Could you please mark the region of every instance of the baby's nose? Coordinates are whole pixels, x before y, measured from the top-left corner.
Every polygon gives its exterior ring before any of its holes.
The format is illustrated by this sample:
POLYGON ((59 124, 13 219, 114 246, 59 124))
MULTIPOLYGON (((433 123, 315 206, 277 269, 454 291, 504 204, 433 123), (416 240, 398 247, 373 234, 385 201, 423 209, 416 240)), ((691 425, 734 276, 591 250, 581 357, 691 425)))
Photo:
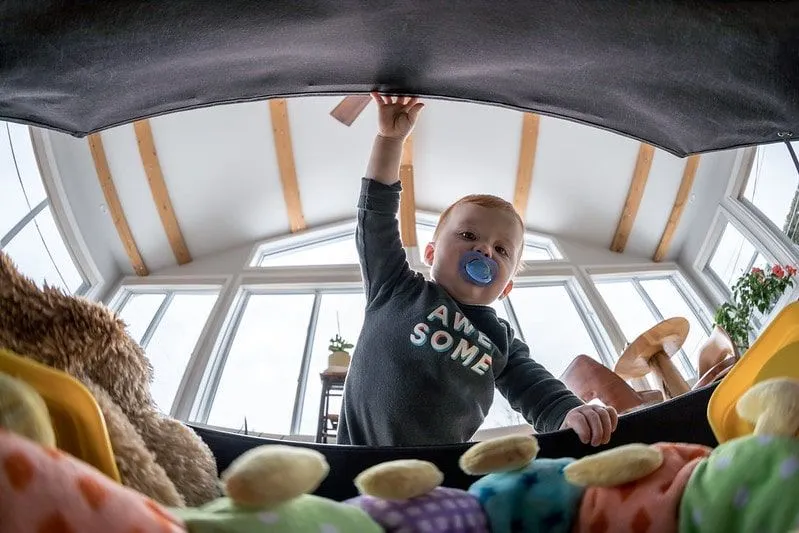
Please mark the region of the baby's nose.
POLYGON ((492 257, 492 251, 491 247, 484 243, 477 243, 473 248, 473 250, 478 252, 486 256, 487 257, 492 257))

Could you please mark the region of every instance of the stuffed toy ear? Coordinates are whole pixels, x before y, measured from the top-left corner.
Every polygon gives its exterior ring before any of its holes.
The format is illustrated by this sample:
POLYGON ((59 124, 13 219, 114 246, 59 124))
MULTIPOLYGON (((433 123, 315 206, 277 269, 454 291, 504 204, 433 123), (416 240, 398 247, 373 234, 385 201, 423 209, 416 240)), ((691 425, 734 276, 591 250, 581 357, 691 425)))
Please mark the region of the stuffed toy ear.
POLYGON ((298 447, 278 445, 267 445, 252 449, 238 457, 222 475, 222 480, 227 494, 238 506, 262 509, 269 509, 305 494, 313 492, 321 483, 329 472, 329 466, 322 454, 313 450, 298 447))
POLYGON ((55 447, 56 441, 48 410, 44 401, 34 388, 23 381, 6 374, 0 373, 0 427, 48 447, 55 447))
POLYGON ((661 450, 647 445, 639 444, 630 444, 601 452, 575 461, 567 466, 564 471, 565 479, 573 484, 581 486, 612 487, 638 480, 657 470, 663 463, 664 458, 661 450))
POLYGON ((477 443, 466 451, 459 460, 459 465, 462 471, 470 475, 480 475, 518 470, 525 467, 537 456, 539 449, 537 439, 530 435, 511 435, 477 443))
POLYGON ((782 436, 789 437, 799 436, 799 380, 791 378, 774 378, 757 383, 740 397, 736 405, 738 415, 754 425, 754 435, 782 436))
POLYGON ((433 463, 417 460, 396 460, 376 465, 365 470, 358 475, 354 482, 361 494, 393 501, 406 500, 418 497, 428 493, 440 486, 443 481, 443 474, 433 463))

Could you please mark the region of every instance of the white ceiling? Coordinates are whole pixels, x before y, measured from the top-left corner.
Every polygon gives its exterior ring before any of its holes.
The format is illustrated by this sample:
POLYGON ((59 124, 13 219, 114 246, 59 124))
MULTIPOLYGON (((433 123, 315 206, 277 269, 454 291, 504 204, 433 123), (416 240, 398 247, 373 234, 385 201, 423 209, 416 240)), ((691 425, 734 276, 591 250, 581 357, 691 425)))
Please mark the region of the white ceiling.
MULTIPOLYGON (((158 156, 177 219, 194 260, 288 232, 288 218, 279 177, 268 103, 258 102, 215 107, 169 115, 150 120, 158 156)), ((613 133, 557 119, 542 116, 526 220, 529 228, 605 249, 611 244, 627 194, 640 143, 613 133)), ((464 194, 483 191, 513 200, 521 137, 522 113, 497 107, 437 100, 427 102, 414 136, 415 199, 419 210, 439 211, 464 194)), ((338 97, 309 97, 288 100, 288 113, 303 214, 310 228, 354 216, 360 178, 365 168, 374 132, 375 106, 371 104, 349 129, 328 116, 338 97)), ((57 167, 85 239, 98 263, 114 263, 123 274, 133 271, 107 211, 86 140, 48 132, 57 167)), ((151 273, 176 264, 148 186, 131 124, 101 133, 110 169, 133 236, 151 273)), ((685 160, 656 150, 642 203, 626 251, 639 257, 651 257, 658 245, 681 180, 685 160)), ((692 198, 668 257, 676 258, 701 198, 692 198)), ((733 157, 729 154, 703 156, 696 180, 728 180, 728 175, 713 175, 726 166, 704 163, 706 157, 733 157)))

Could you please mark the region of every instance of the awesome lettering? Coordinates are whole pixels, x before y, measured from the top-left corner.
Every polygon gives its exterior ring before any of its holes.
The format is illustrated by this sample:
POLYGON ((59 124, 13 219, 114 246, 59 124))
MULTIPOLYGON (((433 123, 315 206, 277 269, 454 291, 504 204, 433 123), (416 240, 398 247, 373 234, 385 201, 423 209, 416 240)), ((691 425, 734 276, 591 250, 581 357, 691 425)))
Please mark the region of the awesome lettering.
POLYGON ((469 320, 458 311, 453 312, 443 303, 428 315, 425 322, 420 322, 415 325, 409 339, 413 345, 420 348, 428 344, 435 352, 448 355, 454 361, 458 361, 464 367, 468 367, 477 374, 482 375, 490 369, 492 361, 491 354, 494 348, 488 337, 472 325, 469 320))

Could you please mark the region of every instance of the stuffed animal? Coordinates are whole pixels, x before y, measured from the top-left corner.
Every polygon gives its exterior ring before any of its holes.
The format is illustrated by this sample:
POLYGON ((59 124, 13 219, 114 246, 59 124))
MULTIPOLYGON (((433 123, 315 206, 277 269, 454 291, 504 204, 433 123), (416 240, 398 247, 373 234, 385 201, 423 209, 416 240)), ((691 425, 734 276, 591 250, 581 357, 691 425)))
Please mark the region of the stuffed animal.
POLYGON ((776 378, 757 383, 740 397, 736 405, 738 416, 754 425, 753 435, 736 438, 719 445, 708 457, 697 466, 685 489, 680 508, 680 533, 706 533, 720 531, 727 533, 748 532, 784 532, 799 528, 799 379, 776 378))
POLYGON ((459 489, 442 487, 443 475, 435 465, 429 462, 414 460, 398 460, 379 464, 365 470, 356 477, 355 484, 361 495, 344 502, 364 510, 379 524, 386 533, 405 533, 430 532, 453 533, 489 533, 487 520, 478 500, 467 492, 459 489))
POLYGON ((186 533, 181 521, 151 499, 115 482, 95 469, 55 448, 55 439, 46 404, 34 389, 23 382, 4 374, 0 374, 0 533, 41 533, 45 532, 76 533, 186 533))
POLYGON ((184 521, 190 533, 341 533, 348 532, 381 533, 382 529, 360 509, 310 494, 327 475, 329 468, 323 456, 315 451, 299 447, 276 445, 256 447, 244 453, 231 464, 222 477, 227 496, 196 509, 172 509, 173 513, 184 521))
POLYGON ((122 481, 126 485, 166 505, 179 506, 185 504, 196 506, 220 496, 215 461, 209 449, 193 431, 178 421, 158 412, 150 394, 152 369, 141 347, 127 335, 124 323, 105 306, 82 298, 69 296, 54 288, 39 289, 33 282, 19 273, 8 256, 0 251, 0 347, 67 373, 81 381, 94 396, 103 414, 122 481))

